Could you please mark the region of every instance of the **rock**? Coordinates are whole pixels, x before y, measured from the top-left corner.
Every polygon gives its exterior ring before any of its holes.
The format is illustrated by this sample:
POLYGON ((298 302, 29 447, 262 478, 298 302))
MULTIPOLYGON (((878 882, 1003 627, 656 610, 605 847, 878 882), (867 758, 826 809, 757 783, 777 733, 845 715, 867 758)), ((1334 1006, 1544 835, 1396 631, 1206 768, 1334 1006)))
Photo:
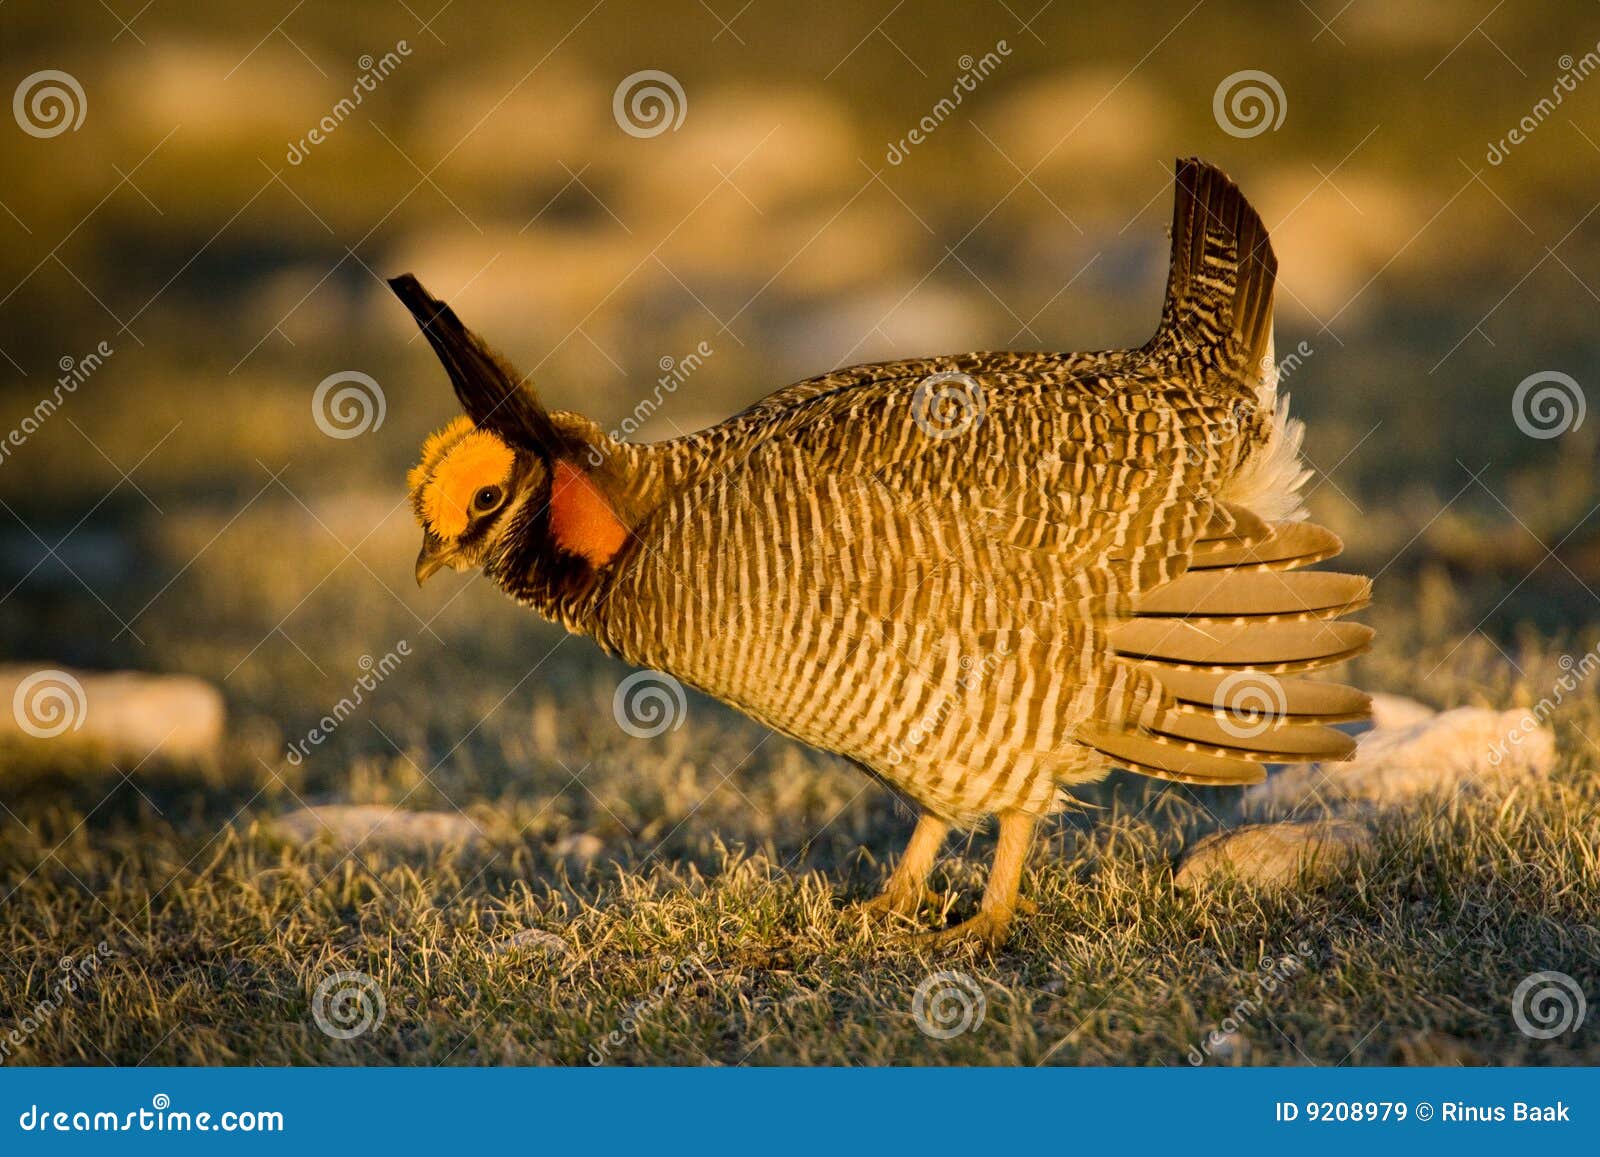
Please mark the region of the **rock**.
POLYGON ((553 852, 557 857, 569 858, 586 863, 598 856, 604 849, 604 842, 592 834, 580 831, 564 837, 555 845, 553 852))
POLYGON ((552 933, 537 929, 525 929, 492 944, 488 951, 497 955, 526 951, 542 953, 547 960, 558 960, 572 954, 571 946, 562 938, 552 933))
POLYGON ((810 352, 820 348, 847 351, 850 360, 888 359, 904 355, 901 351, 912 348, 978 348, 984 339, 982 324, 973 314, 970 297, 962 292, 932 284, 916 285, 913 274, 903 286, 873 286, 856 293, 843 295, 828 307, 798 312, 781 320, 772 339, 774 353, 787 361, 801 363, 810 352))
POLYGON ((1325 820, 1301 823, 1255 824, 1213 834, 1199 841, 1184 858, 1173 882, 1181 890, 1229 877, 1264 886, 1283 886, 1304 878, 1319 880, 1335 877, 1371 846, 1371 836, 1362 825, 1349 821, 1325 820))
POLYGON ((480 846, 485 840, 484 833, 472 820, 458 812, 423 812, 402 810, 386 805, 325 805, 299 809, 270 821, 269 830, 280 838, 297 843, 326 839, 347 850, 375 847, 393 851, 442 850, 447 848, 480 846))
POLYGON ((1168 129, 1174 119, 1169 102, 1159 88, 1138 78, 1116 77, 1109 67, 1045 73, 1033 79, 1017 80, 986 117, 990 131, 1008 156, 1039 157, 1040 179, 1048 186, 1047 176, 1065 174, 1086 163, 1099 164, 1112 173, 1131 171, 1168 129), (1105 100, 1107 88, 1116 88, 1118 100, 1105 100), (1074 130, 1063 136, 1062 124, 1071 125, 1074 130))
POLYGON ((1249 1056, 1250 1048, 1250 1041, 1238 1031, 1215 1034, 1209 1043, 1212 1057, 1224 1063, 1244 1063, 1249 1056))
POLYGON ((1330 189, 1318 189, 1289 163, 1252 182, 1251 197, 1267 220, 1274 220, 1273 247, 1284 267, 1307 271, 1282 306, 1285 315, 1328 316, 1325 311, 1350 306, 1350 313, 1360 316, 1377 305, 1365 295, 1354 297, 1376 263, 1380 265, 1399 251, 1431 212, 1412 185, 1396 180, 1377 166, 1363 167, 1357 162, 1341 169, 1339 185, 1349 199, 1330 189))
POLYGON ((1434 1030, 1424 1030, 1400 1036, 1392 1044, 1389 1058, 1391 1064, 1410 1067, 1476 1066, 1485 1064, 1484 1057, 1466 1042, 1449 1034, 1434 1030))
POLYGON ((535 701, 531 711, 530 722, 530 732, 535 752, 542 756, 551 757, 558 756, 561 750, 559 712, 554 702, 542 698, 535 701))
POLYGON ((217 756, 224 736, 225 706, 219 690, 201 679, 179 675, 157 675, 130 671, 94 672, 36 665, 8 665, 0 668, 0 736, 45 744, 77 745, 104 749, 117 759, 139 762, 153 755, 176 761, 209 759, 217 756))
POLYGON ((1259 813, 1284 813, 1307 804, 1319 804, 1335 810, 1354 804, 1381 806, 1403 803, 1434 791, 1451 791, 1468 786, 1482 788, 1547 774, 1555 761, 1554 735, 1529 711, 1496 711, 1467 707, 1428 716, 1406 726, 1376 728, 1360 737, 1355 758, 1349 762, 1290 767, 1246 792, 1245 806, 1259 813))
POLYGON ((1372 729, 1377 730, 1409 727, 1433 717, 1437 714, 1433 709, 1414 699, 1404 696, 1386 693, 1375 693, 1370 696, 1372 709, 1372 729))

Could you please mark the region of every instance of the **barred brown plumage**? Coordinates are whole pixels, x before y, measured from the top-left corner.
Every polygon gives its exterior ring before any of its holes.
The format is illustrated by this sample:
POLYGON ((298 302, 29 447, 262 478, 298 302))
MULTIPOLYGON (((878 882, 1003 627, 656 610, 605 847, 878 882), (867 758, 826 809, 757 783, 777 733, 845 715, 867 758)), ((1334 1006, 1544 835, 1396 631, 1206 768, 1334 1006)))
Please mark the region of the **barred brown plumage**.
POLYGON ((1191 160, 1178 162, 1171 271, 1159 331, 1143 348, 1085 353, 978 353, 853 366, 784 388, 718 426, 660 444, 620 444, 579 414, 546 411, 526 384, 409 275, 392 283, 443 361, 467 415, 431 439, 410 484, 425 536, 418 581, 443 565, 480 567, 510 595, 632 663, 668 672, 785 734, 856 761, 916 802, 923 816, 876 909, 914 916, 947 829, 999 816, 1001 840, 979 915, 940 938, 1005 939, 1035 821, 1066 803, 1066 789, 1120 767, 1187 783, 1238 784, 1263 779, 1265 763, 1348 758, 1353 743, 1328 725, 1363 717, 1368 700, 1356 690, 1297 676, 1348 659, 1368 645, 1371 629, 1338 620, 1370 599, 1367 579, 1299 569, 1339 552, 1336 536, 1301 519, 1300 423, 1289 420, 1271 355, 1275 261, 1263 223, 1234 185, 1216 169, 1191 160))

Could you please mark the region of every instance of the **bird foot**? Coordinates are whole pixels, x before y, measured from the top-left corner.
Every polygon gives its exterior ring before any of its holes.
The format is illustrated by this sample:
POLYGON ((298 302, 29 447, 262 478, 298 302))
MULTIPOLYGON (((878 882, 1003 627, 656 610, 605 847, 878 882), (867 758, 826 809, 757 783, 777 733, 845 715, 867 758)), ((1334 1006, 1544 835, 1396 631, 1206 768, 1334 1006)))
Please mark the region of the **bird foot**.
POLYGON ((855 905, 854 910, 876 918, 899 917, 909 920, 914 919, 925 906, 940 907, 944 897, 930 889, 925 887, 902 888, 891 885, 875 897, 855 905))
POLYGON ((981 911, 977 915, 953 927, 916 936, 912 941, 919 947, 941 949, 959 945, 965 945, 995 951, 1002 947, 1009 937, 1012 913, 1008 911, 981 911))

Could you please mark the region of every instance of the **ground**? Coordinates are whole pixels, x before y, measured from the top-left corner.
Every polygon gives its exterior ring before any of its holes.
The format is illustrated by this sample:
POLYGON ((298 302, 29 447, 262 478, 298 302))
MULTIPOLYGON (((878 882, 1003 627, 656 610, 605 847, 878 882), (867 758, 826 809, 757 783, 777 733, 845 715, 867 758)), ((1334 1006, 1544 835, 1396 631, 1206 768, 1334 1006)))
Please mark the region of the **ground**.
MULTIPOLYGON (((1238 795, 1120 776, 1082 793, 1085 807, 1055 824, 1033 858, 1024 889, 1039 905, 1001 953, 931 952, 849 910, 878 886, 912 823, 909 811, 850 766, 791 744, 712 702, 691 696, 679 730, 637 739, 616 726, 610 700, 625 669, 525 618, 483 585, 407 598, 440 613, 427 635, 397 599, 355 597, 372 579, 354 565, 335 573, 317 650, 410 632, 414 655, 297 768, 284 758, 285 742, 327 708, 325 684, 281 638, 264 644, 258 673, 222 681, 234 706, 234 734, 218 759, 200 767, 148 762, 125 779, 102 758, 15 753, 5 770, 6 838, 0 845, 0 979, 16 1027, 72 963, 98 956, 82 983, 11 1046, 8 1063, 697 1064, 1379 1064, 1422 1054, 1517 1064, 1597 1063, 1600 1046, 1592 1025, 1550 1041, 1527 1037, 1512 1019, 1512 991, 1530 973, 1559 970, 1598 993, 1600 865, 1595 826, 1600 787, 1590 735, 1600 733, 1600 705, 1591 695, 1556 714, 1561 761, 1550 780, 1426 800, 1383 814, 1377 851, 1346 879, 1268 894, 1237 884, 1178 894, 1171 879, 1180 848, 1238 817, 1238 795), (468 818, 471 839, 444 850, 283 839, 270 821, 306 803, 374 803, 468 818), (320 1031, 312 1004, 319 982, 343 971, 367 973, 384 999, 383 1019, 349 1040, 320 1031), (942 1027, 966 1030, 940 1037, 920 1029, 914 999, 924 981, 942 1027)), ((1555 681, 1565 649, 1530 636, 1504 654, 1486 638, 1446 629, 1439 601, 1399 583, 1372 614, 1381 643, 1352 673, 1364 684, 1455 703, 1507 704, 1555 681)), ((201 599, 142 625, 201 667, 239 653, 201 599)), ((956 918, 973 909, 992 837, 953 841, 934 879, 956 918)), ((336 1028, 360 1022, 359 991, 343 1011, 336 1028)))

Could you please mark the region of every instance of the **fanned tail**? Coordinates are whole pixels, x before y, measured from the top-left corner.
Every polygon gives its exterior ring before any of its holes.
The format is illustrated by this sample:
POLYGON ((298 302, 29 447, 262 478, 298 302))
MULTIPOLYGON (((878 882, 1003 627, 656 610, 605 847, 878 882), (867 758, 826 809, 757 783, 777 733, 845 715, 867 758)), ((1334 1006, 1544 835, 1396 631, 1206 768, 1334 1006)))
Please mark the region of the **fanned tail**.
POLYGON ((1192 570, 1134 599, 1133 613, 1109 630, 1117 663, 1156 678, 1162 694, 1137 717, 1112 713, 1079 728, 1078 739, 1113 764, 1156 777, 1201 784, 1247 784, 1265 778, 1265 764, 1350 759, 1355 741, 1329 725, 1367 718, 1371 700, 1353 687, 1298 677, 1345 661, 1367 649, 1374 631, 1362 624, 1339 620, 1370 602, 1371 581, 1356 575, 1299 569, 1337 553, 1343 545, 1329 530, 1306 522, 1273 522, 1262 536, 1240 519, 1240 533, 1218 534, 1197 544, 1192 570))

